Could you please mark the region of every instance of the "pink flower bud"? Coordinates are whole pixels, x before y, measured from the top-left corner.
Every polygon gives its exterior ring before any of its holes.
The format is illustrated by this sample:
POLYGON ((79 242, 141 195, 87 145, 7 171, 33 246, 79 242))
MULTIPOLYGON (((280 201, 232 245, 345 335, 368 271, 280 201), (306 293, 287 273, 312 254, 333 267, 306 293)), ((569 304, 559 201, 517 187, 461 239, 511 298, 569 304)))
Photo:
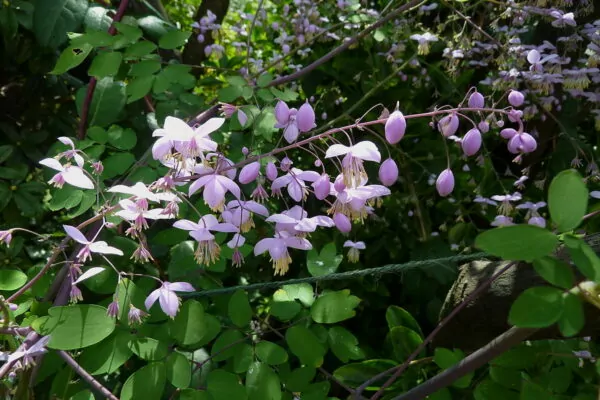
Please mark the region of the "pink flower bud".
POLYGON ((285 126, 288 122, 290 114, 290 110, 286 103, 280 100, 276 105, 275 108, 275 117, 278 123, 279 124, 285 126))
POLYGON ((238 179, 241 184, 247 184, 255 180, 258 176, 260 169, 260 163, 257 161, 246 165, 243 167, 239 175, 238 179))
POLYGON ((243 128, 246 124, 248 120, 248 118, 247 116, 242 109, 238 109, 238 111, 237 115, 238 121, 243 128))
POLYGON ((237 109, 237 107, 233 105, 227 103, 219 102, 220 106, 219 109, 223 116, 227 118, 231 118, 231 117, 235 112, 237 109))
POLYGON ((453 174, 450 169, 446 169, 441 172, 436 181, 436 188, 440 196, 445 197, 449 195, 453 191, 455 182, 453 174))
POLYGON ((383 185, 387 186, 391 186, 397 181, 399 172, 398 167, 394 160, 388 157, 380 166, 379 171, 379 179, 383 185))
POLYGON ((314 189, 314 194, 317 199, 322 200, 326 198, 330 194, 331 186, 330 179, 327 173, 323 173, 312 185, 314 189))
POLYGON ((97 161, 92 163, 92 167, 94 174, 99 175, 101 175, 104 169, 103 165, 101 161, 97 161))
POLYGON ((512 122, 516 122, 520 121, 523 115, 523 112, 524 111, 511 109, 508 114, 508 119, 512 122))
POLYGON ((247 156, 249 153, 249 149, 245 146, 244 146, 241 151, 244 156, 247 156))
POLYGON ((461 144, 463 152, 466 156, 471 156, 477 153, 481 147, 482 143, 482 139, 481 134, 479 130, 475 128, 473 128, 466 133, 462 140, 461 144))
POLYGON ((313 109, 311 105, 306 101, 299 109, 296 115, 296 120, 298 128, 300 132, 307 132, 316 127, 315 118, 315 114, 313 109))
POLYGON ((438 130, 446 137, 452 136, 457 132, 459 125, 459 119, 456 114, 452 114, 444 117, 439 121, 438 126, 438 130))
POLYGON ((517 136, 517 132, 515 129, 511 128, 504 128, 506 129, 502 129, 500 132, 501 137, 505 139, 512 139, 516 134, 517 136))
POLYGON ((522 153, 530 153, 536 150, 537 146, 537 143, 534 137, 528 133, 524 132, 516 135, 508 141, 508 149, 511 153, 515 154, 522 153))
POLYGON ((337 229, 341 232, 344 233, 348 233, 352 230, 352 225, 350 220, 346 215, 339 213, 335 213, 333 217, 333 220, 337 229))
POLYGON ((290 169, 293 163, 288 157, 284 157, 281 161, 280 163, 280 167, 281 171, 286 172, 290 169))
POLYGON ((524 95, 520 92, 515 90, 511 90, 508 96, 509 105, 510 104, 514 107, 520 107, 524 102, 524 95))
POLYGON ((272 181, 276 179, 278 175, 278 173, 277 168, 273 162, 269 162, 266 167, 266 175, 268 179, 272 181))
POLYGON ((489 132, 490 127, 488 122, 486 121, 482 121, 478 123, 478 129, 479 129, 481 133, 485 133, 489 132))
POLYGON ((475 92, 471 94, 468 100, 468 106, 471 108, 483 108, 485 103, 484 96, 479 93, 479 92, 475 91, 475 92))
POLYGON ((4 231, 0 231, 0 242, 2 242, 9 246, 12 240, 12 230, 2 230, 4 231))
POLYGON ((406 121, 403 115, 400 111, 396 110, 390 114, 385 124, 385 136, 387 141, 391 144, 395 144, 399 142, 403 137, 405 133, 406 129, 406 121))

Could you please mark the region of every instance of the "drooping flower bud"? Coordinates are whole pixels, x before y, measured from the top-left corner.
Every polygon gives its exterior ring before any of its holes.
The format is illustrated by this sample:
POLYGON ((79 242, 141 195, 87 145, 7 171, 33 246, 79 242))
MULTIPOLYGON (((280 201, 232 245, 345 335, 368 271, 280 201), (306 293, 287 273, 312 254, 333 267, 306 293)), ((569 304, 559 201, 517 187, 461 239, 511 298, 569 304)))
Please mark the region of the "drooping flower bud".
POLYGON ((298 128, 300 132, 307 132, 316 127, 315 118, 315 114, 313 109, 311 105, 306 101, 298 110, 296 116, 296 120, 298 128))
POLYGON ((344 233, 348 233, 351 231, 352 225, 350 220, 346 215, 339 213, 335 213, 333 217, 333 220, 337 229, 341 232, 344 233))
POLYGON ((394 160, 388 157, 380 166, 379 171, 379 179, 383 185, 387 186, 391 186, 397 181, 399 172, 398 167, 394 160))
POLYGON ((290 169, 293 163, 288 157, 284 157, 281 161, 280 163, 280 167, 281 171, 286 172, 290 169))
POLYGON ((247 156, 249 153, 249 149, 245 146, 243 146, 241 151, 244 156, 247 156))
POLYGON ((514 154, 523 153, 530 153, 534 151, 537 147, 537 143, 534 137, 528 133, 524 132, 514 136, 514 137, 510 139, 507 146, 509 151, 514 154))
POLYGON ((385 124, 385 136, 387 141, 391 144, 395 144, 399 142, 403 137, 405 133, 406 129, 406 121, 403 115, 400 111, 396 110, 390 114, 385 124))
POLYGON ((479 129, 481 133, 485 133, 489 132, 490 127, 488 122, 486 121, 482 121, 478 123, 478 129, 479 129))
POLYGON ((520 121, 523 115, 523 112, 524 111, 511 109, 508 113, 508 119, 512 122, 516 122, 520 121))
POLYGON ((275 117, 279 125, 285 126, 288 122, 290 114, 290 110, 286 103, 280 100, 279 100, 275 107, 275 117))
POLYGON ((524 97, 523 93, 520 92, 515 90, 511 90, 508 96, 509 105, 510 104, 514 107, 520 107, 524 102, 524 97))
POLYGON ((471 94, 468 100, 468 106, 471 108, 483 108, 485 103, 484 96, 480 93, 476 91, 475 92, 471 94))
POLYGON ((314 189, 314 194, 317 199, 322 200, 326 198, 330 193, 331 189, 331 185, 329 175, 324 172, 312 185, 314 189))
POLYGON ((238 109, 237 115, 238 121, 243 128, 246 124, 248 120, 248 118, 244 111, 242 109, 238 109))
POLYGON ((338 192, 343 192, 346 188, 346 186, 344 182, 344 178, 342 174, 340 174, 336 179, 334 183, 334 189, 338 192))
POLYGON ((441 172, 438 177, 436 181, 436 188, 440 196, 445 197, 449 195, 453 191, 455 182, 453 172, 448 168, 441 172))
POLYGON ((240 172, 238 179, 241 184, 247 184, 254 181, 258 176, 260 169, 260 163, 257 161, 251 163, 244 166, 240 172))
POLYGON ((269 162, 266 167, 266 175, 268 179, 272 181, 276 179, 278 175, 278 173, 277 168, 273 162, 269 162))
POLYGON ((501 137, 505 139, 512 139, 516 134, 517 136, 517 132, 515 129, 511 128, 504 128, 506 129, 502 129, 500 132, 501 137))
POLYGON ((478 129, 474 128, 466 133, 462 140, 461 145, 463 152, 466 156, 471 156, 477 153, 481 147, 482 141, 481 133, 478 129))
POLYGON ((438 126, 438 130, 446 137, 452 136, 457 132, 459 125, 459 119, 457 115, 453 113, 444 117, 439 121, 438 126))

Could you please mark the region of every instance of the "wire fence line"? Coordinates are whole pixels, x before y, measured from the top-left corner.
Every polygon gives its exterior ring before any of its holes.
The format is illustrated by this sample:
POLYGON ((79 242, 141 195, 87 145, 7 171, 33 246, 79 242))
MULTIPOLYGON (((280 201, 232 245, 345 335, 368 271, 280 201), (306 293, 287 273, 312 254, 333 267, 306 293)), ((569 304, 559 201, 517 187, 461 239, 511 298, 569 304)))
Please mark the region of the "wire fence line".
POLYGON ((467 255, 461 255, 423 260, 411 261, 400 264, 389 264, 384 266, 372 268, 368 268, 319 276, 315 276, 278 281, 262 282, 200 291, 184 293, 180 293, 180 297, 191 298, 206 297, 232 293, 238 290, 257 290, 276 289, 286 285, 305 283, 316 283, 326 281, 353 279, 366 276, 377 276, 395 273, 402 272, 408 269, 413 269, 436 264, 461 263, 490 258, 489 254, 481 252, 467 255))

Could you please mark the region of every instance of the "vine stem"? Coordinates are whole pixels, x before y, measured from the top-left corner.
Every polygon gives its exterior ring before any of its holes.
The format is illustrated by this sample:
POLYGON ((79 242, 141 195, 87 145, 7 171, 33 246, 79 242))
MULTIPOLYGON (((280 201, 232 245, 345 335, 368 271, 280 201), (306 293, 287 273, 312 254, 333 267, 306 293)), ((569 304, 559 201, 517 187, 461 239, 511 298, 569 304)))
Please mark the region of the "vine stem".
POLYGON ((278 78, 270 82, 266 87, 271 87, 290 82, 296 80, 302 76, 314 70, 347 49, 355 43, 362 39, 381 26, 397 17, 404 12, 409 10, 419 5, 425 1, 422 0, 411 0, 392 11, 387 15, 361 31, 360 33, 347 40, 342 44, 314 62, 294 73, 278 78))
MULTIPOLYGON (((89 82, 84 100, 82 106, 80 123, 78 129, 78 133, 77 137, 81 140, 85 138, 88 119, 89 111, 93 97, 94 92, 97 85, 97 80, 95 77, 91 77, 89 82)), ((123 17, 128 6, 129 0, 121 0, 117 11, 113 18, 113 22, 119 22, 123 17)), ((112 23, 107 32, 114 37, 117 31, 115 26, 112 23)))
POLYGON ((516 262, 509 262, 494 275, 476 289, 468 296, 456 307, 452 311, 449 315, 444 318, 437 326, 401 365, 389 369, 373 377, 365 382, 356 389, 357 396, 361 394, 365 389, 373 383, 393 372, 392 375, 371 398, 371 400, 378 400, 383 394, 384 390, 396 381, 409 366, 435 337, 444 326, 472 301, 476 298, 492 284, 497 278, 516 265, 516 262))
POLYGON ((118 398, 83 368, 79 365, 75 359, 68 353, 62 350, 59 350, 58 353, 68 365, 72 367, 73 370, 92 386, 96 390, 102 394, 106 398, 112 400, 119 400, 118 398))

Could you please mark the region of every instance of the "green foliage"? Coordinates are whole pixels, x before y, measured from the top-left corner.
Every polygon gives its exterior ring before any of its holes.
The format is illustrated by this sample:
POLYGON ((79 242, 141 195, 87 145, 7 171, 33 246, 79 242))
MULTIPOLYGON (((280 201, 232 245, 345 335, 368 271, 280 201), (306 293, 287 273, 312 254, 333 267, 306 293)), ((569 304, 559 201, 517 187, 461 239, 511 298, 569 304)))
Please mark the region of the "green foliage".
POLYGON ((488 253, 502 258, 506 260, 516 260, 531 261, 541 257, 549 255, 558 246, 558 238, 553 234, 545 229, 530 225, 514 225, 494 229, 486 231, 477 236, 475 242, 475 246, 488 253))
POLYGON ((519 327, 530 328, 543 328, 551 325, 558 321, 563 311, 565 299, 561 290, 549 287, 535 287, 526 290, 516 299, 510 311, 509 318, 510 323, 519 327))
POLYGON ((548 205, 553 222, 557 225, 558 229, 562 232, 571 230, 579 226, 583 217, 587 211, 589 193, 585 183, 579 173, 574 170, 568 170, 560 173, 553 179, 549 187, 548 200, 548 205))

